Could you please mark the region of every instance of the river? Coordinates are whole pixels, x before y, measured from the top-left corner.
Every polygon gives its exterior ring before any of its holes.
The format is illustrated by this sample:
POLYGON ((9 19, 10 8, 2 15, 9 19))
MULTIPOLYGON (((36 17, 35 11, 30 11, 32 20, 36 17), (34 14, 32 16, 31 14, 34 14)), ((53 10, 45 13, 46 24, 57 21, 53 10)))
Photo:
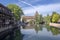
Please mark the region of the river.
POLYGON ((25 29, 21 29, 21 33, 25 36, 23 36, 23 40, 60 40, 60 29, 56 28, 46 25, 39 25, 37 26, 33 27, 35 28, 29 29, 30 28, 25 29))

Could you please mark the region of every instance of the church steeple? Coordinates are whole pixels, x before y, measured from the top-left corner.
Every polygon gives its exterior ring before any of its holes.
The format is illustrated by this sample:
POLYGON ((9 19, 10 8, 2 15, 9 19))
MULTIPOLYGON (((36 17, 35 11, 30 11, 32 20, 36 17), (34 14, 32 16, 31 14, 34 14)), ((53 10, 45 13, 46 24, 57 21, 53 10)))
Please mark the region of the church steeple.
POLYGON ((36 11, 35 16, 39 15, 38 11, 36 11))

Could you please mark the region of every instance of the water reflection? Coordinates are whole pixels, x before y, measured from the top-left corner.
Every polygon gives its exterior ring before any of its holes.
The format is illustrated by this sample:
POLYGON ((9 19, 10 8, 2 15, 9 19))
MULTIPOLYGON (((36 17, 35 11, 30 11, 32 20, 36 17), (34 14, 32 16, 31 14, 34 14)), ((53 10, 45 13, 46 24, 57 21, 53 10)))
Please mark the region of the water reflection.
POLYGON ((48 26, 44 26, 47 28, 47 31, 51 31, 53 35, 57 35, 60 34, 60 29, 59 28, 55 28, 55 27, 47 25, 48 26))
POLYGON ((35 25, 35 28, 34 28, 37 34, 39 32, 37 31, 42 31, 43 26, 41 24, 39 25, 35 25))
POLYGON ((49 33, 49 31, 51 31, 53 35, 57 35, 60 34, 60 29, 47 25, 43 25, 39 24, 40 25, 35 25, 35 28, 34 28, 37 34, 39 32, 37 31, 42 31, 43 29, 43 27, 45 27, 49 33))
POLYGON ((35 25, 34 29, 23 29, 21 30, 22 34, 24 34, 23 40, 60 40, 60 29, 52 27, 48 25, 44 25, 38 24, 40 25, 35 25))

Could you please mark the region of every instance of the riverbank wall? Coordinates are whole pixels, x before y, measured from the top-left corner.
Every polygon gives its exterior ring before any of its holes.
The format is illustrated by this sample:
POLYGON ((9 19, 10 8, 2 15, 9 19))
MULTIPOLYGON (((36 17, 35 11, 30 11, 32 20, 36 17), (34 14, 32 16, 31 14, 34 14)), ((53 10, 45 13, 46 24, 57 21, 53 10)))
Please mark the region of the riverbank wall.
POLYGON ((58 23, 49 23, 50 26, 54 26, 55 27, 60 28, 60 24, 58 23))

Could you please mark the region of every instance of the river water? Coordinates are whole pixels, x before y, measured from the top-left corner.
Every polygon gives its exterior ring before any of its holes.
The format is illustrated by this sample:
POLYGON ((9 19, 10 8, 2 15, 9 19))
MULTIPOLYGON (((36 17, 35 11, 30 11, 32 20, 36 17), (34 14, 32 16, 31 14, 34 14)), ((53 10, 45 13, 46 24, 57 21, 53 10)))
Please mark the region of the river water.
POLYGON ((43 25, 39 25, 37 26, 33 27, 35 28, 29 29, 30 28, 26 29, 21 29, 21 33, 25 36, 23 36, 23 40, 60 40, 60 29, 49 26, 43 25))

